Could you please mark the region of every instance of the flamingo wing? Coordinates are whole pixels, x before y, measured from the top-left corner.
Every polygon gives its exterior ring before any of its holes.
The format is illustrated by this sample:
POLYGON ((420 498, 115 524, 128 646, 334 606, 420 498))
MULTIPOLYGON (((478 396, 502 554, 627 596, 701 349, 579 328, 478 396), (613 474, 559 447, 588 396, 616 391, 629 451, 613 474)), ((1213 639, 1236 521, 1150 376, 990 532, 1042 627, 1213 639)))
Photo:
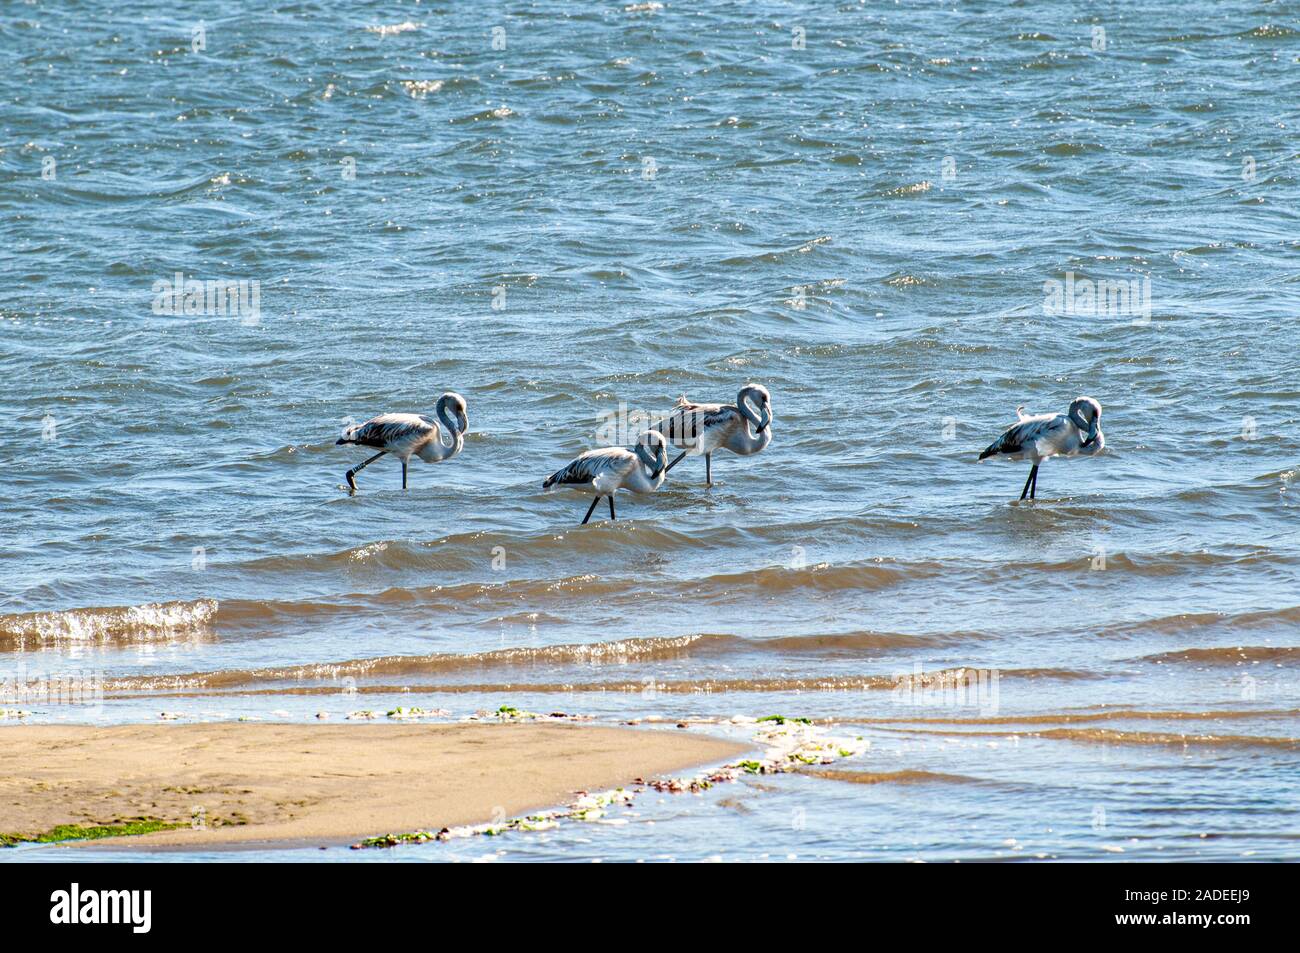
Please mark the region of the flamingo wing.
POLYGON ((428 418, 413 414, 391 413, 377 416, 361 424, 348 428, 340 442, 385 449, 400 445, 420 443, 438 433, 437 425, 428 418))
POLYGON ((543 484, 543 490, 558 485, 607 485, 611 480, 619 483, 636 458, 624 448, 604 448, 585 452, 546 479, 543 484))

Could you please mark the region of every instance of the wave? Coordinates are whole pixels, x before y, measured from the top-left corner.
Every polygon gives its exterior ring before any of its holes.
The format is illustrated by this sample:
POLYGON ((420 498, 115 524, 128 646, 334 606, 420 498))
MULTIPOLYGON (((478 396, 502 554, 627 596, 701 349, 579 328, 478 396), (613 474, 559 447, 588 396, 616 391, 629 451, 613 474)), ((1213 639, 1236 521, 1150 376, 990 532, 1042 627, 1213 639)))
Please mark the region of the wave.
MULTIPOLYGON (((438 604, 485 596, 533 603, 560 592, 592 596, 632 593, 644 587, 643 578, 590 573, 571 576, 573 533, 550 531, 520 534, 478 529, 425 540, 379 539, 343 549, 260 556, 230 565, 261 576, 278 577, 289 574, 320 578, 378 570, 420 573, 422 578, 463 579, 450 585, 402 588, 403 579, 383 597, 351 594, 339 597, 366 603, 410 602, 415 594, 438 604), (500 574, 485 573, 482 553, 500 545, 514 557, 532 568, 532 577, 500 578, 500 574)), ((897 558, 812 563, 799 569, 781 563, 663 580, 664 592, 678 592, 696 599, 700 590, 727 598, 729 590, 767 592, 881 589, 949 575, 1002 584, 1009 567, 1001 560, 960 556, 943 559, 897 558)), ((668 525, 646 523, 633 528, 605 526, 583 535, 584 548, 594 557, 624 555, 631 540, 663 557, 655 565, 668 572, 678 565, 675 554, 730 553, 770 542, 788 550, 789 541, 832 532, 837 536, 898 534, 921 539, 938 528, 940 521, 891 519, 871 514, 823 520, 796 521, 746 527, 714 526, 687 533, 668 525)), ((1108 568, 1130 577, 1173 578, 1210 569, 1291 571, 1296 561, 1292 554, 1256 547, 1244 552, 1173 551, 1136 555, 1117 552, 1108 556, 1108 568)), ((1076 558, 1020 560, 1015 566, 1017 574, 1036 573, 1075 577, 1090 557, 1086 554, 1076 558)), ((1091 515, 1088 506, 1073 506, 1034 515, 1068 527, 1091 515)), ((1004 514, 990 513, 979 518, 1000 532, 1004 514)), ((1300 607, 1293 608, 1294 615, 1280 621, 1300 621, 1300 607)))
POLYGON ((76 178, 58 192, 64 200, 75 200, 88 203, 126 203, 144 200, 165 201, 198 198, 208 194, 223 185, 229 185, 228 173, 204 173, 199 176, 178 181, 151 180, 143 183, 138 179, 119 174, 105 172, 88 181, 76 178))
POLYGON ((1283 39, 1298 35, 1296 31, 1288 27, 1272 24, 1264 24, 1250 29, 1230 34, 1197 33, 1177 34, 1160 42, 1180 43, 1199 42, 1227 39, 1283 39))
POLYGON ((917 182, 891 189, 881 193, 881 197, 902 197, 926 193, 933 187, 931 182, 927 180, 923 180, 917 182))
POLYGON ((676 658, 689 654, 696 643, 725 645, 740 638, 726 635, 692 636, 663 638, 637 638, 612 642, 511 648, 464 654, 442 653, 420 656, 391 656, 253 669, 232 669, 210 672, 197 672, 166 676, 129 676, 113 680, 114 690, 224 688, 255 685, 260 683, 317 681, 336 684, 349 679, 435 675, 486 669, 545 665, 618 664, 676 658))
POLYGON ((1109 721, 1167 720, 1171 721, 1192 720, 1293 718, 1300 715, 1300 709, 1221 710, 1189 711, 1179 710, 1163 711, 1115 709, 1097 712, 1070 712, 1023 715, 955 717, 889 718, 840 716, 827 719, 827 724, 865 724, 869 725, 908 724, 973 725, 1017 725, 1109 721))
POLYGON ((859 657, 864 650, 885 650, 923 646, 937 647, 957 645, 990 638, 983 634, 971 631, 955 631, 936 634, 908 634, 888 632, 860 631, 830 635, 810 634, 762 638, 737 638, 747 651, 775 652, 795 656, 812 653, 822 656, 850 655, 859 657))
POLYGON ((407 21, 397 24, 380 24, 368 25, 365 27, 366 31, 382 36, 389 36, 407 32, 411 32, 420 29, 421 25, 412 21, 407 21))
POLYGON ((858 784, 876 784, 883 783, 906 784, 941 783, 970 784, 984 784, 981 779, 963 775, 949 774, 915 769, 884 772, 876 772, 845 770, 824 769, 820 770, 805 770, 800 773, 820 778, 858 784))
POLYGON ((939 563, 895 568, 879 564, 832 564, 820 563, 797 569, 780 566, 772 566, 735 573, 718 573, 687 583, 692 588, 698 587, 725 600, 732 598, 735 590, 742 587, 751 588, 769 595, 805 589, 824 591, 849 590, 877 590, 892 587, 906 580, 936 575, 943 571, 939 563))
MULTIPOLYGON (((275 638, 285 633, 344 627, 356 632, 373 632, 395 613, 444 610, 461 613, 446 624, 474 629, 502 626, 564 626, 576 621, 565 608, 576 599, 612 606, 614 600, 643 592, 643 584, 586 575, 554 579, 519 580, 507 583, 469 582, 448 586, 385 589, 371 593, 345 593, 318 599, 209 599, 0 615, 0 651, 67 642, 123 643, 201 637, 275 638), (466 604, 476 607, 472 616, 462 613, 466 604)), ((777 636, 702 632, 679 636, 654 636, 595 643, 569 643, 464 653, 420 655, 387 662, 381 658, 344 660, 327 666, 377 673, 432 672, 519 665, 562 665, 614 660, 621 663, 671 657, 779 655, 797 657, 854 658, 913 649, 961 646, 993 638, 976 630, 956 629, 936 632, 861 631, 800 633, 777 636)), ((879 566, 835 567, 814 566, 796 570, 777 567, 664 585, 663 592, 690 594, 697 603, 727 597, 737 586, 752 585, 768 594, 803 588, 833 590, 841 588, 876 589, 888 585, 894 571, 879 566)), ((291 677, 316 677, 304 669, 287 670, 291 677)))
POLYGON ((1040 737, 1091 743, 1170 746, 1182 747, 1191 745, 1217 747, 1244 748, 1272 748, 1290 751, 1300 751, 1300 739, 1285 737, 1228 735, 1194 735, 1163 732, 1141 732, 1091 728, 1086 729, 1056 728, 1034 733, 1040 737))
MULTIPOLYGON (((1196 746, 1238 748, 1261 748, 1300 752, 1300 738, 1239 735, 1191 734, 1168 732, 1132 731, 1098 728, 1054 728, 1037 731, 1016 732, 952 731, 916 729, 916 733, 950 736, 982 736, 1041 738, 1085 743, 1139 745, 1178 747, 1196 746)), ((882 729, 892 731, 902 731, 906 729, 882 729)))
POLYGON ((453 124, 457 125, 507 119, 519 115, 516 111, 505 105, 495 107, 464 115, 448 120, 453 124))
POLYGON ((1095 152, 1104 151, 1104 147, 1099 143, 1095 142, 1060 142, 1041 148, 1044 154, 1054 156, 1069 157, 1089 154, 1095 152))
POLYGON ((817 237, 797 246, 778 250, 724 258, 718 262, 719 265, 731 267, 751 266, 761 264, 777 264, 790 260, 796 260, 795 256, 809 253, 819 246, 831 244, 833 240, 832 236, 826 235, 817 237))
POLYGON ((85 643, 130 643, 166 641, 206 634, 218 609, 217 600, 201 599, 194 601, 178 601, 119 607, 105 607, 0 615, 0 650, 19 651, 70 642, 85 643))
POLYGON ((1300 647, 1260 646, 1233 646, 1231 647, 1191 648, 1144 656, 1138 660, 1160 663, 1177 662, 1188 662, 1209 665, 1239 665, 1246 662, 1300 663, 1300 647))
MULTIPOLYGON (((862 631, 839 634, 814 634, 763 638, 709 633, 662 637, 644 637, 606 642, 561 644, 531 647, 515 647, 470 653, 435 653, 427 655, 400 655, 296 665, 277 668, 245 669, 168 676, 176 687, 216 687, 272 681, 336 681, 343 678, 428 675, 514 667, 616 665, 686 658, 727 658, 738 655, 767 654, 780 656, 861 657, 864 652, 921 647, 938 647, 986 638, 976 633, 958 632, 930 635, 862 631)), ((947 674, 968 672, 962 667, 934 673, 872 676, 893 686, 899 678, 923 682, 940 681, 947 674)), ((1041 670, 1025 670, 1019 672, 1030 675, 1041 670)), ((123 679, 123 688, 131 683, 123 679)))
POLYGON ((1300 623, 1300 606, 1290 606, 1285 608, 1237 613, 1208 612, 1202 613, 1181 613, 1112 626, 1098 631, 1100 636, 1113 635, 1131 636, 1135 635, 1186 634, 1193 630, 1219 627, 1234 631, 1239 630, 1300 623))
POLYGON ((903 272, 896 272, 883 279, 882 283, 888 286, 895 287, 901 287, 922 286, 932 283, 928 280, 918 276, 903 272))
POLYGON ((445 84, 445 80, 401 80, 400 84, 412 98, 424 98, 431 93, 435 93, 441 90, 445 84))
MULTIPOLYGON (((396 656, 332 663, 315 663, 282 668, 238 669, 168 675, 124 676, 106 680, 105 690, 116 693, 142 692, 195 694, 236 688, 245 693, 301 695, 337 692, 341 684, 358 693, 382 694, 402 691, 449 694, 646 692, 679 694, 776 693, 939 689, 969 685, 977 675, 974 669, 959 667, 914 674, 877 674, 727 678, 704 677, 663 681, 648 675, 634 680, 449 682, 385 684, 372 680, 387 676, 405 679, 413 675, 446 674, 460 668, 478 666, 484 657, 505 653, 522 660, 530 658, 547 659, 555 648, 500 650, 479 655, 396 656), (273 684, 259 691, 252 686, 273 684), (358 685, 359 678, 371 680, 358 685)), ((1073 669, 999 669, 998 678, 1072 680, 1102 677, 1073 669)), ((681 640, 631 640, 627 643, 603 643, 598 646, 602 651, 639 642, 681 642, 683 648, 698 637, 685 637, 681 640)), ((605 661, 627 661, 633 656, 603 655, 605 661)), ((562 660, 574 658, 561 652, 562 660)))
MULTIPOLYGON (((338 569, 379 568, 389 570, 417 570, 435 572, 468 572, 482 567, 481 553, 496 545, 509 546, 512 553, 535 560, 553 556, 565 559, 572 551, 572 535, 553 531, 524 536, 500 531, 479 530, 466 533, 454 533, 424 541, 401 539, 380 539, 341 550, 264 556, 242 562, 239 567, 260 573, 277 574, 289 572, 314 573, 335 573, 338 569)), ((720 528, 701 534, 680 532, 667 526, 645 525, 636 528, 637 540, 660 551, 674 551, 735 545, 745 534, 733 528, 720 528)), ((623 552, 626 544, 626 537, 607 533, 590 535, 583 540, 586 548, 595 554, 623 552)))
POLYGON ((1266 24, 1235 34, 1237 38, 1260 39, 1282 39, 1300 36, 1300 31, 1287 27, 1274 24, 1266 24))

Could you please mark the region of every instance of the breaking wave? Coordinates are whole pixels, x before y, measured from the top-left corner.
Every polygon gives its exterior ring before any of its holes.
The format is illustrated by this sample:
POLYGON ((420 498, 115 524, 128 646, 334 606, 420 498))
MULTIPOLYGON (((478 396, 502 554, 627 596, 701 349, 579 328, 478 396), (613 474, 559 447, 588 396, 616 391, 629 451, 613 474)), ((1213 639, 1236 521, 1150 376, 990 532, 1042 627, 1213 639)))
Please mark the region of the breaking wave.
POLYGON ((178 601, 119 607, 105 607, 0 615, 0 650, 19 651, 64 643, 118 643, 123 644, 191 638, 208 632, 218 609, 217 600, 203 599, 195 601, 178 601))

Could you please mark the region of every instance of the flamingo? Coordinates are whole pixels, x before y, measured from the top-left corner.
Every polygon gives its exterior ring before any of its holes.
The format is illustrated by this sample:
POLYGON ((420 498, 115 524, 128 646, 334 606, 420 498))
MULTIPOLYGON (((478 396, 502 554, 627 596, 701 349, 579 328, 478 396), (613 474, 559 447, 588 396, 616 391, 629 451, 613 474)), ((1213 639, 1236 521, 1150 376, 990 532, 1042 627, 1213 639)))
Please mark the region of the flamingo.
POLYGON ((1037 475, 1041 461, 1054 456, 1096 455, 1104 449, 1105 441, 1100 424, 1102 409, 1098 401, 1090 397, 1077 397, 1064 414, 1025 415, 1023 405, 1017 408, 1018 421, 980 454, 981 461, 994 455, 1013 460, 1029 459, 1033 464, 1020 498, 1036 498, 1037 475))
POLYGON ((662 484, 666 470, 667 451, 663 436, 655 431, 647 431, 641 434, 632 451, 618 446, 586 451, 544 481, 543 489, 548 490, 561 485, 591 488, 596 494, 582 522, 587 523, 602 496, 607 496, 611 520, 616 519, 614 495, 621 488, 640 494, 653 493, 662 484))
POLYGON ((767 447, 772 437, 772 415, 770 393, 763 386, 750 383, 741 388, 734 405, 692 403, 683 395, 666 418, 654 425, 654 430, 665 435, 674 446, 687 448, 666 467, 668 472, 688 454, 703 454, 706 462, 706 484, 711 485, 711 455, 719 448, 744 456, 755 454, 767 447))
POLYGON ((355 474, 385 454, 390 452, 400 459, 402 466, 402 489, 408 489, 408 462, 414 454, 429 463, 443 462, 457 455, 462 450, 468 423, 465 399, 455 392, 445 392, 436 404, 436 419, 427 416, 407 413, 388 413, 377 416, 364 423, 347 427, 336 445, 351 444, 373 448, 380 451, 346 472, 345 477, 351 491, 356 491, 355 474))

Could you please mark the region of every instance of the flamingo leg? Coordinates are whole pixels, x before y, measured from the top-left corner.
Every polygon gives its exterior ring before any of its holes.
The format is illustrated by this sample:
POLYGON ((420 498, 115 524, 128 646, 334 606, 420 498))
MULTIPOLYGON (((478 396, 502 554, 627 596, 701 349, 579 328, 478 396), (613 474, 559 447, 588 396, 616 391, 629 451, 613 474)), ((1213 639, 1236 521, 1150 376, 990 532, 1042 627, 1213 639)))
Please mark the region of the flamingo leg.
POLYGON ((1038 470, 1038 466, 1036 463, 1032 468, 1026 480, 1020 499, 1022 501, 1026 499, 1030 491, 1031 483, 1036 480, 1038 470))
POLYGON ((385 455, 387 451, 381 450, 380 452, 367 459, 360 464, 346 472, 345 477, 346 481, 351 489, 355 491, 357 487, 354 479, 355 475, 371 463, 385 455))
POLYGON ((711 474, 711 452, 705 454, 706 466, 706 485, 712 485, 711 474))
POLYGON ((598 494, 593 500, 581 524, 586 526, 595 508, 601 497, 598 494))
POLYGON ((671 463, 669 463, 665 469, 665 473, 669 472, 675 466, 685 457, 686 457, 688 452, 684 451, 676 457, 671 463))
POLYGON ((408 484, 408 459, 402 459, 402 489, 406 491, 408 484))
POLYGON ((608 497, 610 516, 611 520, 616 520, 615 511, 614 495, 612 492, 608 497))
POLYGON ((1030 499, 1036 499, 1036 493, 1038 474, 1038 467, 1036 466, 1032 469, 1033 481, 1031 489, 1030 499))

